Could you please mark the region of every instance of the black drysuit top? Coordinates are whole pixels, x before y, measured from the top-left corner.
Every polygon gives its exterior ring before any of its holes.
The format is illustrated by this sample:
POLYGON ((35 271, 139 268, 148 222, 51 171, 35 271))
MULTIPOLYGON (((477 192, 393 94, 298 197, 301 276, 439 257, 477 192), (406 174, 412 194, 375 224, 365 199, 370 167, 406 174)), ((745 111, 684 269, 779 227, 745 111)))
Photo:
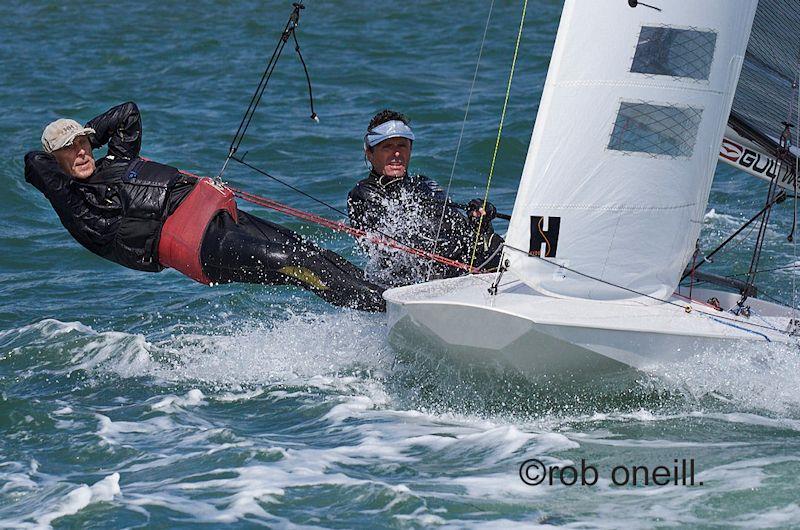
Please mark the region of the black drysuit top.
MULTIPOLYGON (((433 180, 422 175, 407 175, 403 177, 388 177, 372 172, 358 183, 348 194, 348 212, 351 225, 360 229, 389 236, 409 246, 431 252, 468 265, 471 261, 476 240, 477 220, 468 217, 450 201, 443 189, 433 180)), ((406 285, 423 281, 431 268, 431 278, 444 278, 466 274, 465 270, 425 259, 407 256, 390 249, 370 248, 369 244, 365 244, 368 253, 378 259, 373 264, 376 281, 389 285, 406 285)), ((494 232, 491 222, 484 219, 475 253, 474 266, 489 271, 498 267, 503 239, 494 232)))
MULTIPOLYGON (((97 131, 88 137, 93 149, 108 144, 108 154, 96 162, 96 172, 85 180, 73 179, 62 171, 52 155, 37 150, 25 155, 25 178, 48 198, 65 228, 80 244, 97 255, 135 269, 157 272, 163 268, 157 261, 158 238, 165 218, 175 210, 192 190, 197 181, 194 177, 176 173, 166 186, 133 186, 124 178, 138 158, 141 144, 142 129, 140 113, 135 103, 129 102, 114 107, 85 124, 97 131)), ((237 224, 227 212, 222 212, 210 223, 203 241, 200 256, 204 272, 213 282, 222 283, 237 281, 271 284, 292 284, 308 289, 332 304, 367 310, 383 310, 385 306, 380 288, 364 280, 362 271, 334 253, 317 247, 289 230, 240 211, 237 224)))

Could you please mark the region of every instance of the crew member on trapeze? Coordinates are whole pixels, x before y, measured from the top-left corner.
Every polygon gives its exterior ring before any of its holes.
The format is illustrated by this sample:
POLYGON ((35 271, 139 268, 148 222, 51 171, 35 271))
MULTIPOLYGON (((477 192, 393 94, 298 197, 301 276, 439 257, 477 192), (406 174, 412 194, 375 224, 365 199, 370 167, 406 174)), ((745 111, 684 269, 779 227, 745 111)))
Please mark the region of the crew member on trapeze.
POLYGON ((132 101, 112 108, 82 126, 74 120, 60 119, 48 125, 41 136, 44 152, 34 151, 25 155, 25 179, 45 195, 68 231, 80 244, 97 255, 132 269, 155 272, 169 266, 204 284, 238 282, 297 285, 312 292, 332 304, 371 311, 382 311, 385 307, 380 288, 366 281, 362 271, 335 253, 308 242, 292 231, 238 210, 231 190, 206 178, 199 179, 179 172, 176 168, 139 158, 142 136, 140 111, 132 101), (109 153, 95 162, 92 150, 107 144, 109 153))
MULTIPOLYGON (((348 196, 348 212, 351 225, 362 230, 375 231, 392 237, 407 245, 434 253, 488 271, 496 270, 499 264, 503 239, 493 231, 492 221, 496 215, 495 206, 487 202, 484 212, 482 198, 468 202, 466 215, 449 198, 436 181, 422 175, 407 173, 414 137, 407 116, 388 109, 380 112, 371 119, 364 140, 365 157, 371 169, 369 175, 357 183, 348 196)), ((429 272, 432 279, 458 276, 466 273, 464 270, 406 255, 383 247, 375 248, 366 243, 361 244, 373 259, 368 269, 372 278, 379 283, 395 286, 417 283, 426 279, 429 272)))

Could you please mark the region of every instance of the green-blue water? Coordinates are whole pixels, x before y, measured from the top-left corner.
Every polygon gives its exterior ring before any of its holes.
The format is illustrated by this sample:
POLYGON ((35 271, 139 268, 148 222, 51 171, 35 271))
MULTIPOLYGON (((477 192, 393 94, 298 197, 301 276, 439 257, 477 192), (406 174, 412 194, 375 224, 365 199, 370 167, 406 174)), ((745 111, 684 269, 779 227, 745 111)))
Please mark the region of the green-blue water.
MULTIPOLYGON (((575 528, 728 527, 800 527, 797 481, 800 470, 800 363, 796 352, 782 349, 737 350, 713 359, 700 351, 666 380, 643 377, 629 387, 578 401, 557 389, 534 389, 512 376, 468 372, 393 350, 387 343, 384 317, 334 309, 309 294, 289 288, 234 285, 207 289, 169 270, 157 275, 128 271, 94 256, 72 241, 43 197, 23 180, 22 156, 37 145, 43 125, 62 115, 85 121, 114 104, 135 99, 144 114, 144 155, 203 174, 215 174, 291 7, 288 2, 27 2, 8 0, 0 17, 0 173, 5 191, 0 199, 0 526, 77 528, 214 526, 296 528, 533 527, 537 524, 575 528), (614 465, 667 465, 695 458, 699 486, 615 486, 609 482, 614 465), (534 457, 551 466, 585 461, 601 470, 595 486, 525 486, 518 477, 519 464, 534 457)), ((248 159, 342 209, 348 189, 365 173, 360 142, 371 114, 387 106, 409 113, 417 134, 412 168, 445 182, 449 176, 489 2, 381 2, 308 2, 298 36, 313 79, 320 124, 309 121, 305 80, 292 48, 287 47, 244 145, 248 159)), ((560 14, 560 1, 531 1, 491 195, 501 212, 511 209, 560 14)), ((455 197, 466 200, 483 192, 522 5, 504 0, 495 7, 454 181, 455 197)), ((710 200, 702 244, 710 248, 762 205, 764 185, 720 166, 710 200)), ((319 214, 341 218, 316 203, 236 166, 226 176, 239 186, 319 214)), ((793 264, 795 251, 785 238, 792 223, 788 206, 774 214, 763 267, 793 264)), ((351 240, 267 211, 258 211, 363 264, 351 240)), ((768 295, 791 300, 791 270, 766 273, 759 284, 768 295)), ((740 273, 749 261, 749 245, 743 243, 711 267, 720 274, 740 273)))

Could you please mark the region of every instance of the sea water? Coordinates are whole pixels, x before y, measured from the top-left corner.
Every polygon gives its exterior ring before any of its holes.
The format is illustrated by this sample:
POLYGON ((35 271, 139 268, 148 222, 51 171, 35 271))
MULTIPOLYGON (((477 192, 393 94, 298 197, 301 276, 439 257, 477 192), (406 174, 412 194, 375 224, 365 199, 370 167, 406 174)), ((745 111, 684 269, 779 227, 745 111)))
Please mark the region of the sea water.
MULTIPOLYGON (((23 154, 36 147, 43 125, 63 115, 84 121, 122 101, 138 102, 144 122, 143 155, 201 174, 218 173, 241 116, 292 7, 289 2, 27 2, 8 0, 0 18, 0 170, 5 190, 0 199, 0 527, 34 528, 236 527, 313 528, 505 528, 800 527, 800 401, 798 352, 782 347, 749 347, 712 357, 700 352, 658 379, 644 374, 621 386, 576 397, 562 388, 534 388, 514 374, 478 372, 389 346, 384 316, 337 309, 295 288, 239 285, 203 287, 169 270, 156 275, 127 270, 94 256, 71 239, 44 198, 23 180, 23 154)), ((416 133, 412 170, 448 182, 490 2, 308 2, 297 34, 312 78, 319 125, 310 121, 305 80, 291 43, 287 46, 242 147, 249 161, 342 210, 351 185, 366 174, 361 141, 370 116, 386 106, 409 114, 416 133)), ((483 195, 521 11, 520 2, 496 3, 452 184, 453 196, 461 202, 483 195)), ((562 8, 558 0, 530 2, 491 194, 500 212, 511 209, 562 8)), ((701 243, 709 249, 762 206, 766 189, 761 183, 721 166, 713 187, 701 243)), ((234 163, 225 178, 243 188, 340 221, 342 216, 234 163)), ((347 237, 242 203, 241 208, 290 227, 362 265, 367 260, 347 237)), ((783 267, 796 262, 794 247, 786 241, 792 218, 788 201, 773 216, 762 267, 783 267)), ((764 273, 759 282, 764 295, 791 302, 793 269, 764 273)), ((707 268, 721 275, 745 272, 752 246, 743 242, 707 268)))

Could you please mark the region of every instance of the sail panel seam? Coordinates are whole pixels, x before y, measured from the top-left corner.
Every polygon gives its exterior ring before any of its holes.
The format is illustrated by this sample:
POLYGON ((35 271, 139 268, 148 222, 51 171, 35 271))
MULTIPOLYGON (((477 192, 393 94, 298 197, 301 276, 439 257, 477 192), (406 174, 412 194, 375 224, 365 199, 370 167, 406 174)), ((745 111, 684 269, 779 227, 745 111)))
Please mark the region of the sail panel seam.
POLYGON ((705 89, 697 87, 682 85, 677 86, 673 85, 667 85, 662 83, 632 82, 628 80, 621 80, 617 81, 607 80, 582 80, 578 81, 563 81, 554 83, 554 86, 562 88, 575 88, 596 87, 601 86, 618 88, 622 87, 673 90, 680 91, 688 91, 721 95, 725 93, 724 91, 705 89))
POLYGON ((694 207, 698 203, 694 202, 686 204, 669 206, 603 206, 581 205, 568 205, 546 204, 533 204, 529 205, 528 209, 568 210, 603 211, 637 211, 641 212, 658 211, 669 211, 694 207))

